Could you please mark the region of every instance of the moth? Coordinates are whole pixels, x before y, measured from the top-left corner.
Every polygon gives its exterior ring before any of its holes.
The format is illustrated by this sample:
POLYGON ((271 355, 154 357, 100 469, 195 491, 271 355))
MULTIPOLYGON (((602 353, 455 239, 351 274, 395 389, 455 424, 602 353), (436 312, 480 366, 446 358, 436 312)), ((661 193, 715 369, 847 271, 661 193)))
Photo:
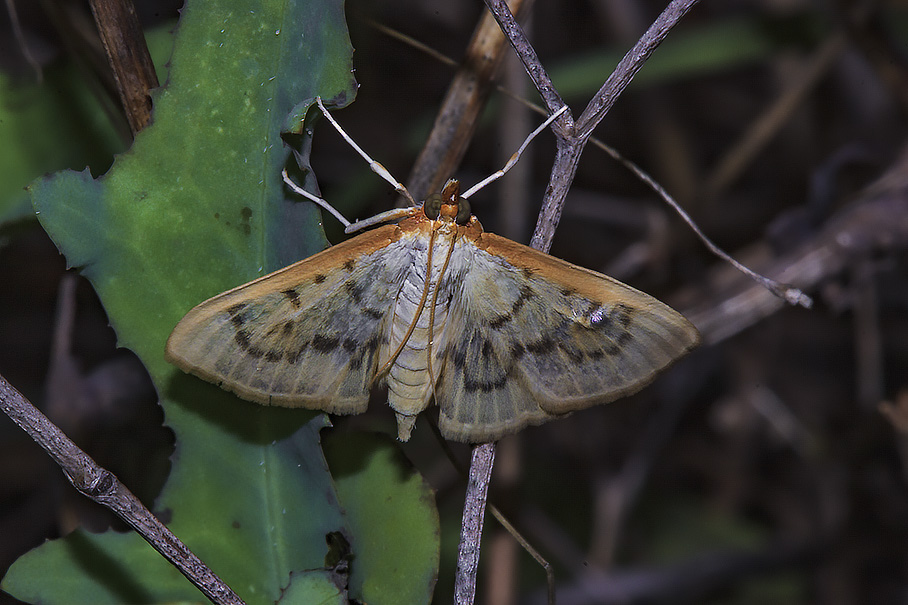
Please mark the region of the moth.
POLYGON ((439 429, 446 439, 471 443, 490 442, 517 431, 596 404, 608 402, 637 391, 699 342, 699 332, 680 314, 654 298, 612 278, 569 263, 483 230, 453 179, 422 205, 397 212, 399 223, 382 225, 287 267, 209 299, 190 310, 174 329, 166 345, 166 359, 182 369, 256 403, 321 410, 335 415, 365 412, 373 386, 387 384, 389 406, 395 411, 400 441, 408 441, 417 417, 434 400, 439 408, 439 429))
POLYGON ((616 280, 485 231, 460 200, 458 182, 450 179, 442 191, 397 224, 378 227, 287 267, 205 301, 187 313, 172 332, 166 347, 166 360, 245 399, 264 404, 321 410, 333 414, 357 414, 366 411, 372 386, 387 382, 389 404, 396 413, 399 440, 408 440, 418 414, 434 399, 439 407, 439 429, 446 439, 473 443, 493 441, 531 425, 633 393, 651 381, 657 373, 699 343, 699 333, 683 316, 654 298, 616 280))

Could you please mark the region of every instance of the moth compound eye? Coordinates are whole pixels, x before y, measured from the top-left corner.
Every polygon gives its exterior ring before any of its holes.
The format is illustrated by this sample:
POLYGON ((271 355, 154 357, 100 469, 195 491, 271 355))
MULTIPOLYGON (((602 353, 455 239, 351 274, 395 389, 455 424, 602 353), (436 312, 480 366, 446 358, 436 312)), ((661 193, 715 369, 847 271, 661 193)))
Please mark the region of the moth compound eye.
POLYGON ((458 210, 454 221, 459 225, 467 225, 471 216, 471 209, 468 200, 459 197, 458 202, 458 210))
POLYGON ((438 219, 442 203, 441 195, 436 193, 429 196, 425 201, 423 206, 425 215, 432 220, 438 219))

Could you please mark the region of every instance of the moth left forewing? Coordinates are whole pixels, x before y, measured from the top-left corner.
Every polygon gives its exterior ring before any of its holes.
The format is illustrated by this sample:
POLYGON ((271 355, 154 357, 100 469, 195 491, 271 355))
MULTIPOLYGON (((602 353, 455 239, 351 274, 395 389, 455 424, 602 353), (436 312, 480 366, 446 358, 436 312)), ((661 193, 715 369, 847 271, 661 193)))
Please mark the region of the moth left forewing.
POLYGON ((358 236, 302 261, 203 302, 188 313, 175 328, 167 344, 166 358, 181 368, 252 401, 272 405, 318 409, 343 415, 365 411, 385 329, 387 311, 396 293, 401 272, 410 262, 407 250, 396 242, 396 226, 386 226, 358 236))
POLYGON ((694 327, 678 313, 655 299, 613 279, 570 264, 487 232, 480 237, 470 270, 462 276, 461 299, 451 306, 459 313, 460 334, 448 343, 439 397, 441 430, 447 437, 467 441, 488 441, 561 414, 618 398, 642 387, 660 371, 695 345, 699 337, 694 327))

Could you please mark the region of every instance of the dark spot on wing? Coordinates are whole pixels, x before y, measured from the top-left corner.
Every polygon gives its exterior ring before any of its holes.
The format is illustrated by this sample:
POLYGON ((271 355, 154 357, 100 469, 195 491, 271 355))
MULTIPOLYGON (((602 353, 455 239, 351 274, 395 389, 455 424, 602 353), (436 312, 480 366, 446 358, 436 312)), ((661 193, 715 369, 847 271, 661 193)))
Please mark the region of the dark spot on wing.
POLYGON ((235 339, 236 343, 244 350, 248 350, 250 346, 249 336, 247 332, 242 329, 236 330, 235 339))
POLYGON ((561 289, 561 294, 566 297, 574 296, 577 292, 577 290, 571 287, 569 287, 561 289))
POLYGON ((481 351, 483 357, 487 359, 490 357, 493 351, 493 347, 490 341, 486 340, 483 343, 481 351))
POLYGON ((237 329, 235 336, 235 340, 239 347, 249 356, 257 359, 265 356, 265 351, 251 343, 249 333, 243 329, 237 329))
POLYGON ((232 316, 239 314, 247 305, 244 303, 237 303, 227 308, 227 312, 232 316))
POLYGON ((466 352, 456 346, 452 348, 451 355, 451 359, 457 369, 462 369, 465 364, 466 352))
POLYGON ((574 348, 569 346, 564 342, 560 342, 558 346, 572 361, 578 364, 583 362, 585 357, 583 351, 574 348))
POLYGON ((282 358, 283 354, 280 350, 275 350, 273 349, 266 352, 265 357, 266 361, 273 362, 277 362, 282 358))
POLYGON ((464 389, 469 392, 481 391, 487 393, 500 389, 506 386, 516 367, 512 362, 506 370, 499 366, 483 368, 488 372, 492 370, 497 370, 498 376, 494 379, 485 380, 479 379, 469 376, 467 372, 463 372, 464 389))
POLYGON ((519 295, 513 304, 509 312, 499 316, 492 320, 489 325, 493 330, 498 330, 511 320, 521 309, 528 300, 533 297, 533 292, 531 288, 527 286, 522 287, 519 295))
POLYGON ((350 280, 344 284, 344 287, 347 292, 354 301, 355 303, 360 304, 362 303, 362 296, 366 288, 363 285, 359 284, 352 280, 350 280))
POLYGON ((299 294, 293 288, 282 291, 282 294, 288 299, 291 304, 295 309, 299 309, 301 305, 299 298, 299 294))
POLYGON ((353 259, 347 259, 349 260, 345 261, 343 265, 344 269, 348 271, 348 272, 352 272, 355 266, 355 263, 353 259))
POLYGON ((302 343, 298 349, 294 351, 286 351, 285 357, 288 363, 293 364, 297 363, 310 344, 307 341, 306 343, 302 343))
POLYGON ((286 321, 283 326, 282 331, 284 336, 289 336, 293 333, 294 329, 294 323, 291 321, 286 321))
POLYGON ((555 348, 556 344, 553 338, 549 335, 545 335, 537 341, 531 342, 526 345, 526 350, 531 353, 538 355, 546 354, 552 352, 555 348))
MULTIPOLYGON (((381 343, 381 339, 378 333, 374 333, 363 345, 359 346, 351 342, 354 348, 349 351, 352 353, 358 349, 359 355, 352 355, 348 366, 353 370, 357 370, 361 367, 367 358, 370 366, 371 366, 375 355, 381 343)), ((347 341, 345 341, 344 348, 347 349, 347 341)))
POLYGON ((254 358, 259 359, 265 356, 265 351, 258 347, 253 346, 246 350, 247 355, 254 358))
POLYGON ((628 306, 624 303, 618 303, 610 314, 610 316, 614 316, 615 321, 626 328, 631 324, 634 311, 633 307, 628 306))
POLYGON ((322 353, 328 353, 338 348, 340 344, 340 340, 336 337, 317 334, 313 339, 311 344, 314 349, 322 353))
POLYGON ((522 275, 523 273, 524 278, 528 279, 532 278, 535 272, 535 270, 531 268, 526 267, 521 269, 522 275))
POLYGON ((326 276, 323 274, 316 274, 313 279, 314 284, 319 284, 323 283, 326 279, 326 276))
POLYGON ((342 347, 346 352, 351 353, 355 351, 359 347, 355 340, 348 338, 343 340, 342 347))
POLYGON ((361 310, 364 314, 373 319, 381 319, 384 314, 381 310, 377 309, 366 307, 361 310))
POLYGON ((509 378, 508 374, 503 374, 495 380, 491 381, 474 380, 464 373, 464 389, 468 392, 483 391, 481 392, 487 393, 504 387, 507 383, 509 378))
POLYGON ((518 343, 512 343, 510 350, 510 354, 515 360, 519 360, 524 354, 526 350, 522 344, 518 343))

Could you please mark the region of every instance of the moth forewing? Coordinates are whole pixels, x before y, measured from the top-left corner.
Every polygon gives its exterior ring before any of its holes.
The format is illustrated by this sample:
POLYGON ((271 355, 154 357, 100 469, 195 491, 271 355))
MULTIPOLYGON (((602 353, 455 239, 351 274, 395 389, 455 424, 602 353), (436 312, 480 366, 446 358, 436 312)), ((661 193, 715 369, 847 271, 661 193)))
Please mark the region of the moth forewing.
POLYGON ((263 404, 318 409, 337 414, 363 413, 368 403, 369 386, 375 372, 387 314, 397 290, 398 275, 410 261, 404 256, 386 253, 397 242, 398 228, 388 224, 346 241, 299 262, 207 300, 189 311, 176 327, 167 342, 165 358, 182 369, 233 392, 243 398, 263 404))
POLYGON ((539 424, 557 416, 627 395, 643 387, 660 371, 699 342, 698 332, 685 318, 663 303, 614 279, 571 264, 493 234, 484 233, 475 241, 476 249, 470 271, 462 275, 458 320, 462 333, 448 345, 444 372, 439 390, 440 427, 446 438, 473 442, 494 440, 532 424, 539 424))

